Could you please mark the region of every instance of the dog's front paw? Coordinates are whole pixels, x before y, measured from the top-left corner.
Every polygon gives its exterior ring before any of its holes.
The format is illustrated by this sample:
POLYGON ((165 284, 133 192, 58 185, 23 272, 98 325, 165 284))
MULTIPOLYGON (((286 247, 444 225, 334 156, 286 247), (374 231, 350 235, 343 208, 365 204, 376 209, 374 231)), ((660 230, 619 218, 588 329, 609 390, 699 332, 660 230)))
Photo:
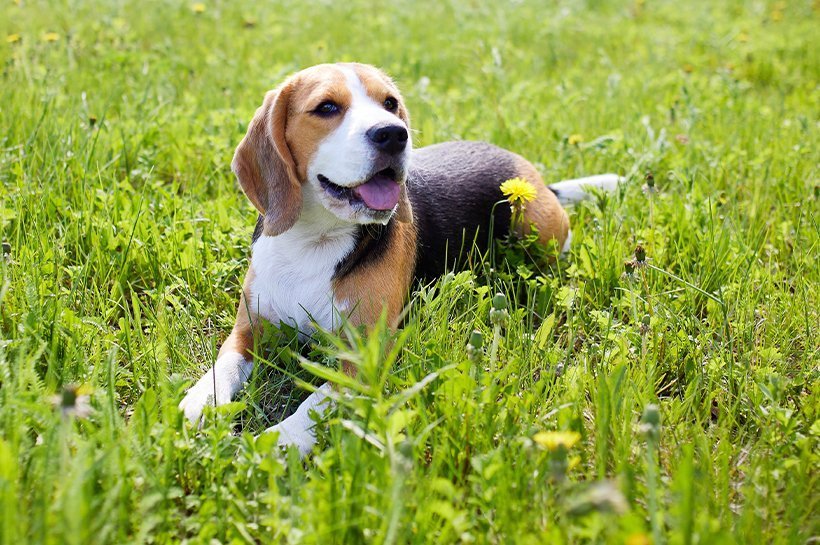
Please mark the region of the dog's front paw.
POLYGON ((293 418, 297 415, 293 415, 276 425, 266 430, 266 432, 277 432, 279 433, 277 442, 279 446, 287 448, 294 445, 298 450, 300 457, 304 458, 312 449, 316 442, 316 435, 314 430, 312 421, 305 422, 300 418, 293 418))
POLYGON ((179 406, 189 420, 195 423, 200 421, 205 406, 219 406, 230 402, 235 393, 240 389, 250 374, 253 364, 237 353, 229 352, 219 358, 214 366, 189 389, 179 406))
MULTIPOLYGON (((202 379, 189 389, 183 400, 179 403, 179 407, 183 412, 186 418, 193 423, 198 423, 206 406, 216 406, 214 399, 214 392, 213 383, 209 384, 204 384, 202 379)), ((228 400, 220 401, 225 404, 228 400)))
POLYGON ((297 409, 293 414, 278 424, 266 430, 266 432, 279 432, 278 444, 283 447, 295 446, 299 450, 300 457, 304 458, 311 450, 316 442, 316 435, 314 429, 315 424, 310 415, 311 411, 324 412, 331 404, 331 399, 327 396, 331 387, 329 383, 325 383, 308 397, 297 409))

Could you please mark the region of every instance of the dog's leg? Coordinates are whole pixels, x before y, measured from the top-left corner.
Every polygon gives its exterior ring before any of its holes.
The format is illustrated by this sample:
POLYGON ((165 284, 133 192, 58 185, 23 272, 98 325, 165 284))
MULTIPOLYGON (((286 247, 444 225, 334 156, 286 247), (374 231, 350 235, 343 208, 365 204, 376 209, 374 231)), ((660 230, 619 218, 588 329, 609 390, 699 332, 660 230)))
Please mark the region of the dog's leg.
POLYGON ((241 298, 236 321, 233 330, 220 349, 216 363, 194 386, 190 388, 179 406, 187 418, 193 422, 198 422, 206 405, 218 406, 230 402, 233 396, 242 388, 252 372, 253 366, 252 352, 254 323, 258 324, 259 318, 248 308, 244 294, 241 298))

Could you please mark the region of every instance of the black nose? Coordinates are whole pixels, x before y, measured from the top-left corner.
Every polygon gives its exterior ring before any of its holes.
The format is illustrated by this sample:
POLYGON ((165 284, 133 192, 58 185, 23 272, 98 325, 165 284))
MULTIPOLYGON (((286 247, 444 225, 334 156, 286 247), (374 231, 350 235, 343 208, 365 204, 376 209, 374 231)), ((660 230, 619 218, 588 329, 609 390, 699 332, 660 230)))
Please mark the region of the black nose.
POLYGON ((369 129, 366 134, 370 141, 374 144, 376 148, 389 154, 396 154, 402 152, 406 147, 408 136, 407 130, 402 125, 382 125, 376 126, 369 129))

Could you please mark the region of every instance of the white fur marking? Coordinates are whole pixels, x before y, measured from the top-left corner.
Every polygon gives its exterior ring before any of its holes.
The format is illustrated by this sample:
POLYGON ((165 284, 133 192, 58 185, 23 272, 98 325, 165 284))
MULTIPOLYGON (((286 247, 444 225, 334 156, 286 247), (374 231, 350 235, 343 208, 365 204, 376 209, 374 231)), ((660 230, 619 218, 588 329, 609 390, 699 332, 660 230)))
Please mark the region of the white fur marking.
POLYGON ((301 217, 291 229, 275 237, 262 236, 253 244, 252 265, 255 275, 250 287, 251 293, 247 294, 250 308, 264 318, 276 325, 286 323, 297 328, 304 339, 314 330, 312 322, 316 322, 321 328, 332 330, 340 325, 339 312, 346 310, 335 303, 332 287, 332 278, 337 264, 352 251, 355 245, 355 225, 345 223, 339 220, 306 193, 301 217))

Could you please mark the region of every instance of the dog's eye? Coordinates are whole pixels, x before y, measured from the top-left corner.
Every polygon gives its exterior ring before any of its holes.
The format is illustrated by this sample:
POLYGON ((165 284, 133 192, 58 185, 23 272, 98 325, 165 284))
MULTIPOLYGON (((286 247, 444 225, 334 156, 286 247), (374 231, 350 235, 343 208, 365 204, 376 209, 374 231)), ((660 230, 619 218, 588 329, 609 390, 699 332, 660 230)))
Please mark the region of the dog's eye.
POLYGON ((398 109, 398 101, 393 97, 388 97, 384 100, 383 105, 387 111, 394 112, 398 109))
POLYGON ((335 103, 331 101, 324 101, 317 106, 313 111, 316 115, 328 117, 334 115, 340 111, 340 107, 335 103))

